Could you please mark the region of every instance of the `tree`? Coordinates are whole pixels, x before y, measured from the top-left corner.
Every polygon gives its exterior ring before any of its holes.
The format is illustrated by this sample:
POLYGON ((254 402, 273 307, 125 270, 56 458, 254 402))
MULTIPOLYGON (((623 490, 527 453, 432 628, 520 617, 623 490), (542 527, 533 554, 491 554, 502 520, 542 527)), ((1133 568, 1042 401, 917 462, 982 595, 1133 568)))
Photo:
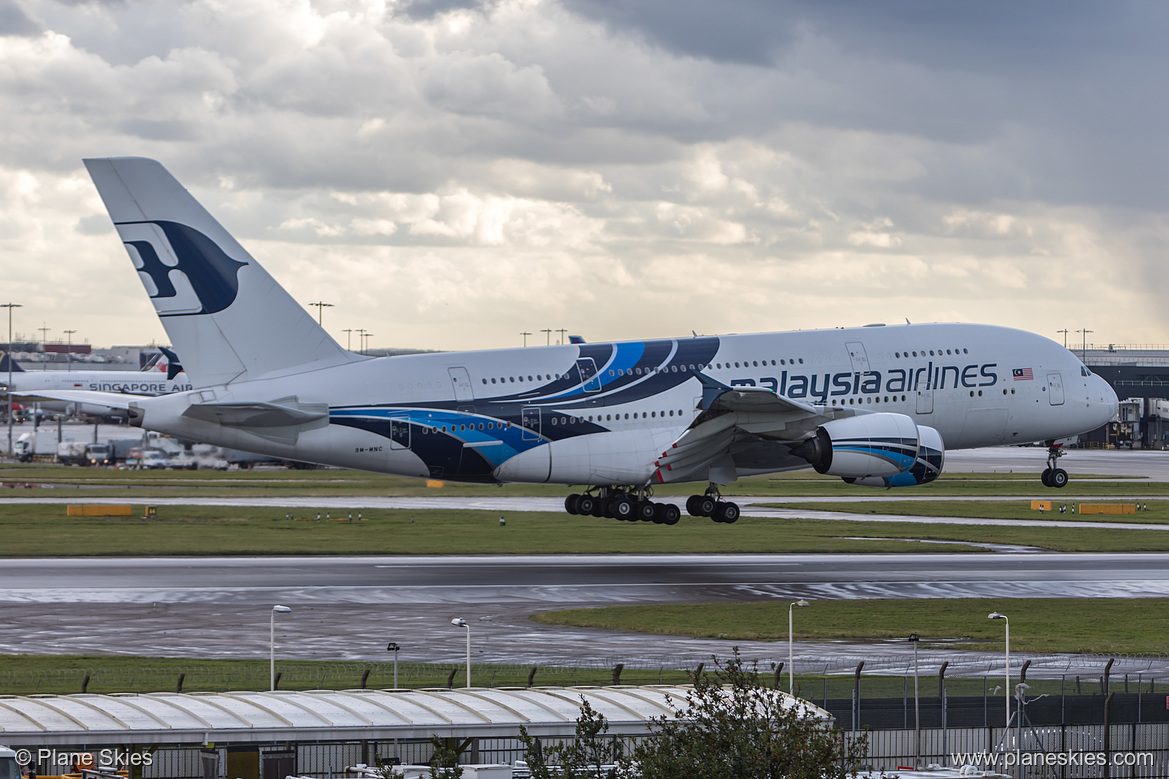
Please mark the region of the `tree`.
POLYGON ((841 733, 815 712, 762 683, 756 667, 745 668, 736 647, 732 658, 724 664, 715 659, 715 671, 708 675, 695 675, 693 690, 687 693, 684 705, 674 707, 674 716, 654 719, 650 735, 635 747, 624 768, 645 779, 675 779, 682 776, 709 779, 821 779, 853 775, 867 751, 867 735, 846 744, 841 733))
POLYGON ((607 737, 608 723, 602 715, 594 710, 586 699, 582 696, 581 712, 576 721, 575 738, 571 741, 545 747, 521 725, 520 738, 525 747, 525 759, 533 779, 607 779, 618 776, 615 766, 621 756, 621 742, 607 737))

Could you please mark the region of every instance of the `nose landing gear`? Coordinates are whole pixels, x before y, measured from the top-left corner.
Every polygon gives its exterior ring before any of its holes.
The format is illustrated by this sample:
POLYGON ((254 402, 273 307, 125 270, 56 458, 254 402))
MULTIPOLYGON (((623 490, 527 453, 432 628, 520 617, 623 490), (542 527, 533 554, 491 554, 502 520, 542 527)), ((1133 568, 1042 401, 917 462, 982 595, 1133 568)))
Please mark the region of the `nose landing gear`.
POLYGON ((1067 471, 1057 467, 1058 459, 1066 454, 1061 445, 1048 441, 1048 449, 1047 468, 1041 473, 1041 481, 1044 486, 1051 488, 1062 488, 1067 485, 1069 478, 1067 471))

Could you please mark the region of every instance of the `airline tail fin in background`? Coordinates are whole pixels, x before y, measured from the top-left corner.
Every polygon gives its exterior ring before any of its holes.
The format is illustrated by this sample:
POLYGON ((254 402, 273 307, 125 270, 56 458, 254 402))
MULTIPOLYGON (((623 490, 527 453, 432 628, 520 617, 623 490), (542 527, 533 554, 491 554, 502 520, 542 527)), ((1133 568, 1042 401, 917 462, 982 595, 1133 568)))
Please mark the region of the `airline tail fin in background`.
POLYGON ((6 375, 11 370, 12 373, 18 373, 26 371, 15 360, 11 358, 10 353, 6 350, 0 350, 0 372, 6 375))
POLYGON ((86 167, 140 276, 176 352, 183 354, 183 366, 196 387, 286 374, 367 359, 341 348, 318 324, 179 183, 159 162, 142 157, 85 159, 86 167))

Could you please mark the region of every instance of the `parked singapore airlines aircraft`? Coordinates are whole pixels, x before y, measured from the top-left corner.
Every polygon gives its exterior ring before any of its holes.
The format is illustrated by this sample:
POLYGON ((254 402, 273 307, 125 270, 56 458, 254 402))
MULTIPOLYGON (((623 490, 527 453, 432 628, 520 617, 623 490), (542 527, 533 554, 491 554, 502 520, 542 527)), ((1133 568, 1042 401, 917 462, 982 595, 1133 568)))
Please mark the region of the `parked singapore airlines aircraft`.
POLYGON ((99 414, 109 412, 109 405, 66 403, 55 401, 38 393, 57 390, 77 390, 124 393, 134 395, 157 395, 191 390, 192 386, 173 351, 162 347, 158 353, 140 371, 50 370, 27 371, 5 351, 0 349, 0 397, 6 397, 9 371, 11 366, 13 395, 19 395, 29 401, 38 401, 45 410, 57 412, 99 414))
POLYGON ((1113 418, 1118 402, 1110 387, 1059 344, 1029 333, 1000 327, 956 324, 914 325, 557 346, 373 358, 343 350, 158 162, 139 158, 88 159, 85 163, 196 390, 153 398, 102 398, 129 411, 133 424, 182 437, 287 458, 381 472, 464 481, 554 483, 587 487, 565 500, 568 512, 672 523, 680 516, 676 506, 651 501, 654 484, 709 481, 710 487, 687 500, 689 513, 733 523, 740 509, 720 497, 718 488, 742 476, 811 467, 855 484, 891 487, 930 483, 943 469, 944 449, 1048 441, 1050 448, 1043 483, 1061 488, 1068 481, 1051 441, 1097 428, 1113 418))

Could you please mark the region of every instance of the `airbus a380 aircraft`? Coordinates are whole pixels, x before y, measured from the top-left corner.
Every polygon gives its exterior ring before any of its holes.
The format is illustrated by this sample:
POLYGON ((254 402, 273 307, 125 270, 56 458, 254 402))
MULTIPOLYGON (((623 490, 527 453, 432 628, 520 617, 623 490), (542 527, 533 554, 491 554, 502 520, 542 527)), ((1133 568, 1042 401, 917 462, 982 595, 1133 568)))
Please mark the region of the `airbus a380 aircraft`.
POLYGON ((1051 446, 1043 483, 1060 488, 1068 481, 1051 441, 1097 428, 1113 418, 1118 401, 1110 387, 1059 344, 1029 333, 1000 327, 956 324, 914 325, 541 347, 372 358, 343 350, 158 162, 138 157, 85 161, 119 234, 196 389, 151 399, 104 395, 101 401, 127 410, 135 425, 185 438, 292 459, 402 475, 482 482, 559 483, 587 488, 565 500, 568 512, 672 524, 680 517, 676 506, 651 500, 654 484, 705 481, 711 486, 687 500, 689 513, 733 523, 740 509, 720 497, 718 488, 742 476, 811 467, 855 484, 889 487, 928 483, 942 471, 945 449, 1045 441, 1051 446))

